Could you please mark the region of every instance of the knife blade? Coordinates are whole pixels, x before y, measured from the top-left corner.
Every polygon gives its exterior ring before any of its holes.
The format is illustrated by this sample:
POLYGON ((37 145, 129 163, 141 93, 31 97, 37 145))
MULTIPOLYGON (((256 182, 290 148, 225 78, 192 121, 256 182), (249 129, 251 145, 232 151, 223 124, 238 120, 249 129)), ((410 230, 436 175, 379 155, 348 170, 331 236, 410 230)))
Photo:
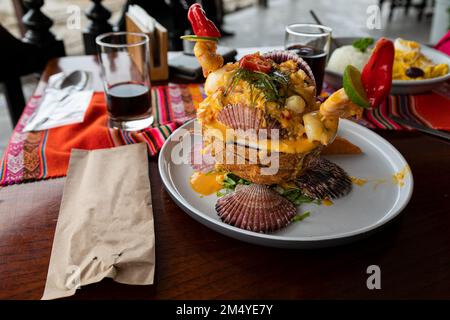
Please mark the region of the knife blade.
POLYGON ((408 126, 417 130, 436 136, 446 139, 450 141, 450 133, 445 132, 434 129, 421 125, 410 120, 404 119, 393 115, 389 115, 390 118, 396 122, 397 122, 402 125, 408 126))

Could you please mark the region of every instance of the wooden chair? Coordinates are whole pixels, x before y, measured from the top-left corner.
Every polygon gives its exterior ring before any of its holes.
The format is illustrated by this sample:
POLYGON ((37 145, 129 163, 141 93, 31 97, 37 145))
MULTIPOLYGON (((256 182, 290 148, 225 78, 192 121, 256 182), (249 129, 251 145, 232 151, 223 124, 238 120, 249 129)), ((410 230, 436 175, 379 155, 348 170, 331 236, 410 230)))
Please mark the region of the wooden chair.
MULTIPOLYGON (((41 12, 41 8, 44 4, 44 0, 11 0, 15 10, 15 14, 18 20, 18 26, 23 38, 20 40, 11 35, 0 23, 0 42, 5 50, 1 50, 0 55, 0 67, 2 71, 0 74, 0 83, 4 85, 8 109, 13 126, 15 126, 21 115, 25 105, 25 101, 21 84, 20 77, 32 73, 40 73, 51 58, 65 56, 65 50, 63 41, 56 39, 53 33, 49 30, 53 24, 53 21, 41 12)), ((102 0, 91 0, 92 3, 85 13, 90 22, 83 32, 83 39, 86 54, 96 54, 95 38, 97 35, 114 30, 108 21, 112 14, 101 4, 102 0)))
POLYGON ((21 40, 17 39, 7 31, 4 27, 0 25, 0 42, 4 49, 0 51, 0 82, 4 85, 7 104, 12 124, 15 126, 25 106, 25 102, 20 77, 29 74, 42 71, 48 60, 54 57, 64 56, 65 52, 63 42, 56 39, 55 37, 49 30, 53 22, 39 10, 43 5, 43 0, 24 0, 23 3, 27 10, 22 19, 26 32, 21 40))
MULTIPOLYGON (((19 20, 19 28, 23 36, 21 40, 15 38, 4 28, 0 26, 0 41, 7 50, 0 51, 0 66, 3 72, 0 73, 0 81, 5 87, 6 96, 11 120, 14 126, 17 122, 23 110, 25 103, 20 77, 32 73, 42 71, 49 59, 64 56, 65 52, 63 41, 56 39, 49 29, 53 24, 52 20, 40 12, 45 0, 12 0, 14 5, 16 15, 19 20)), ((135 0, 128 0, 123 12, 125 13, 128 4, 139 4, 159 21, 166 19, 170 27, 171 50, 179 50, 183 47, 179 37, 184 34, 189 25, 186 19, 187 6, 197 1, 194 0, 171 0, 168 5, 164 0, 151 1, 135 0), (160 6, 158 12, 145 7, 154 6, 158 2, 160 6)), ((102 0, 91 0, 91 5, 85 13, 89 21, 88 25, 83 31, 83 41, 86 54, 96 54, 95 38, 102 33, 120 29, 121 25, 113 27, 108 21, 112 13, 102 5, 102 0)), ((267 5, 267 1, 260 1, 260 5, 267 5)))

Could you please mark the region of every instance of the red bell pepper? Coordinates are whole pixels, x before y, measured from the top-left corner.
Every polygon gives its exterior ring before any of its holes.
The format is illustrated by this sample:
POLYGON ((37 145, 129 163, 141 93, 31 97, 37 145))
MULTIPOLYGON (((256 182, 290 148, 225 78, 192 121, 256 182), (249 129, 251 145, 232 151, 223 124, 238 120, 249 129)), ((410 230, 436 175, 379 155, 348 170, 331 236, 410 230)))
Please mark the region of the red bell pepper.
POLYGON ((205 12, 199 3, 197 3, 190 6, 188 13, 188 19, 192 26, 194 32, 196 36, 220 38, 221 36, 220 32, 217 28, 212 21, 207 18, 205 12))
POLYGON ((367 63, 364 67, 361 74, 361 81, 372 108, 376 107, 388 96, 391 89, 392 81, 392 70, 395 52, 393 42, 385 38, 382 38, 377 41, 374 49, 367 63))

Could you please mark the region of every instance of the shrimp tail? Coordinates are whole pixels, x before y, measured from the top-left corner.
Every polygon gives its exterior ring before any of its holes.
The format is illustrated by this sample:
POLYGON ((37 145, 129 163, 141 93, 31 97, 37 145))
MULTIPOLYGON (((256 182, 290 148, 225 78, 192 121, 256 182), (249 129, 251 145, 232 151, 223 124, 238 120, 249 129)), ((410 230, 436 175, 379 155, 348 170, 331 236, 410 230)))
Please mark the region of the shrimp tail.
POLYGON ((345 92, 344 87, 335 92, 326 100, 320 105, 320 113, 322 117, 327 118, 348 118, 354 116, 361 119, 362 115, 363 109, 352 102, 349 98, 345 92))
POLYGON ((207 77, 209 73, 215 71, 223 66, 224 60, 222 56, 216 52, 217 50, 217 43, 214 41, 197 41, 194 47, 194 54, 199 62, 202 68, 204 77, 207 77))

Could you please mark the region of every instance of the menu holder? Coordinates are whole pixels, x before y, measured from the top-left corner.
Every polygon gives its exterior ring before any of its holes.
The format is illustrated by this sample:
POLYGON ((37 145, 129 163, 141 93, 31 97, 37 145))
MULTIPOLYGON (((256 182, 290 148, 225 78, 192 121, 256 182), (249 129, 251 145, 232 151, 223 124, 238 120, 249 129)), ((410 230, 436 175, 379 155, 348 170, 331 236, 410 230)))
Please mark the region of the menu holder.
MULTIPOLYGON (((167 80, 169 75, 168 60, 168 30, 156 21, 154 23, 155 29, 151 32, 132 16, 128 13, 126 13, 126 30, 129 32, 145 33, 150 39, 150 55, 149 59, 150 63, 150 68, 149 73, 152 81, 162 81, 167 80)), ((135 54, 131 54, 133 61, 146 61, 141 59, 139 55, 143 53, 135 51, 135 54)), ((133 42, 133 35, 128 35, 127 42, 133 42)), ((142 66, 140 63, 136 63, 137 68, 142 72, 142 66)), ((130 47, 130 51, 134 50, 134 47, 130 47)))

